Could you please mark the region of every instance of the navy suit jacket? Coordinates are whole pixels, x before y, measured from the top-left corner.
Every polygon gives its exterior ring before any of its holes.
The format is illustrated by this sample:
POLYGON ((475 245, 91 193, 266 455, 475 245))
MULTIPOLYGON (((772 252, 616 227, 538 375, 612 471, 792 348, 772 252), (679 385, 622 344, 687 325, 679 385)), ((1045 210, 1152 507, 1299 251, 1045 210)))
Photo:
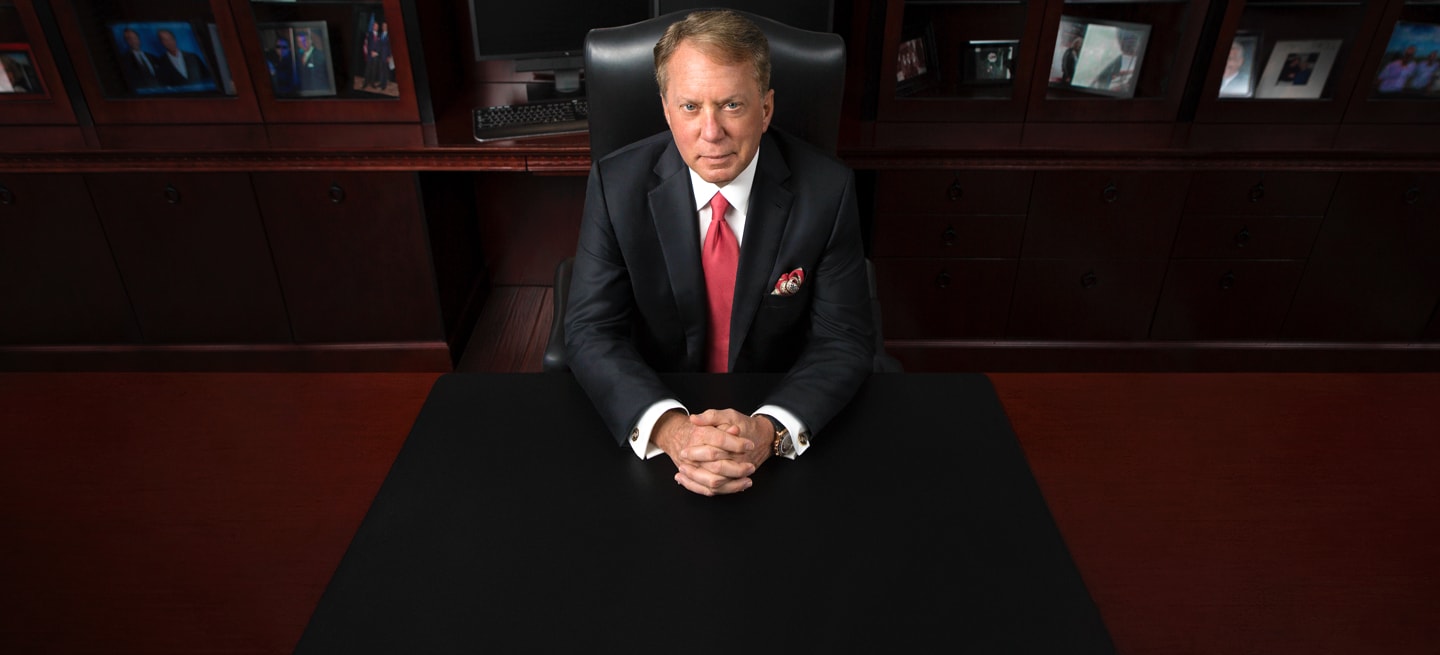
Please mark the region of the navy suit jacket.
MULTIPOLYGON (((688 169, 668 131, 629 145, 592 165, 566 315, 566 344, 570 367, 618 441, 623 444, 646 407, 673 395, 656 373, 704 371, 708 304, 700 256, 701 239, 688 169)), ((794 413, 812 432, 820 430, 850 400, 873 366, 874 334, 852 171, 803 141, 772 128, 762 138, 742 244, 733 302, 729 359, 731 372, 787 372, 765 401, 794 413), (803 268, 805 281, 794 296, 770 295, 780 275, 803 268)))

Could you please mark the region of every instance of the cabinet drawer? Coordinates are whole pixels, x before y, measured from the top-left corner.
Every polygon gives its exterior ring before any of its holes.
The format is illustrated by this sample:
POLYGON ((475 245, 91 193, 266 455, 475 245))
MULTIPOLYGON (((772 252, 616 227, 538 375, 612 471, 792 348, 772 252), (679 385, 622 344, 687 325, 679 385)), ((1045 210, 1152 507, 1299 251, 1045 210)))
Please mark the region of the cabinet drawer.
POLYGON ((1347 173, 1341 178, 1331 210, 1326 216, 1315 250, 1315 257, 1380 259, 1414 257, 1433 258, 1440 249, 1440 175, 1402 173, 1347 173))
POLYGON ((1381 259, 1310 260, 1282 332, 1283 337, 1309 340, 1414 341, 1422 335, 1440 303, 1440 258, 1393 257, 1381 259))
POLYGON ((255 173, 254 182, 281 283, 287 299, 296 340, 301 343, 320 342, 417 341, 443 339, 444 335, 420 198, 414 173, 370 172, 300 173, 255 173))
POLYGON ((1194 174, 1185 210, 1195 213, 1246 215, 1264 215, 1319 216, 1324 214, 1330 202, 1339 173, 1234 171, 1208 171, 1194 174))
POLYGON ((0 344, 95 344, 137 342, 140 334, 114 260, 81 176, 75 175, 0 175, 0 344))
POLYGON ((1177 261, 1170 264, 1151 334, 1154 339, 1271 339, 1278 336, 1304 269, 1303 261, 1177 261))
POLYGON ((1154 213, 1096 214, 1060 214, 1056 213, 1033 215, 1027 220, 1022 256, 1029 259, 1051 258, 1142 259, 1165 260, 1170 254, 1180 217, 1177 212, 1158 212, 1154 213))
POLYGON ((1003 333, 1015 274, 1016 260, 875 259, 878 298, 882 307, 884 336, 888 339, 1000 337, 1003 333))
POLYGON ((1196 215, 1190 214, 1182 219, 1172 255, 1179 258, 1248 259, 1304 259, 1308 257, 1320 228, 1321 218, 1312 216, 1258 216, 1196 215))
POLYGON ((1029 206, 1033 172, 996 171, 910 170, 906 171, 882 171, 876 174, 876 204, 878 212, 969 214, 1024 214, 1029 206))
POLYGON ((1046 171, 1037 174, 1030 214, 1054 216, 1099 216, 1178 215, 1184 205, 1189 177, 1189 173, 1116 171, 1046 171))
POLYGON ((288 320, 248 175, 241 173, 87 174, 86 179, 147 343, 240 343, 292 341, 288 320))
POLYGON ((1133 261, 1030 260, 1020 262, 1015 288, 1015 294, 1006 335, 1017 338, 1134 340, 1147 338, 1165 269, 1165 262, 1133 261))
POLYGON ((1021 215, 993 215, 879 214, 875 221, 872 252, 877 257, 942 257, 1018 258, 1025 226, 1025 217, 1021 215))

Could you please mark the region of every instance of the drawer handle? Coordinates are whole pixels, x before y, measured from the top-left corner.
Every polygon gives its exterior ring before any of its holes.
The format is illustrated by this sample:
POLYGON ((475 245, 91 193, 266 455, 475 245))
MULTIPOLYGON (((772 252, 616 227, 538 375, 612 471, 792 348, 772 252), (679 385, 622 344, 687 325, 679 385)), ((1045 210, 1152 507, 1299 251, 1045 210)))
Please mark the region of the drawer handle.
POLYGON ((1233 271, 1228 271, 1223 275, 1222 275, 1219 281, 1219 288, 1223 291, 1227 291, 1233 288, 1237 282, 1233 271))
POLYGON ((1105 203, 1114 203, 1118 201, 1119 190, 1115 184, 1111 183, 1106 186, 1102 191, 1102 198, 1105 203))
POLYGON ((1099 282, 1098 278, 1092 269, 1083 274, 1080 280, 1080 284, 1083 289, 1090 289, 1098 286, 1099 282))
POLYGON ((936 286, 941 289, 948 288, 951 282, 951 277, 948 271, 944 271, 942 270, 935 279, 936 286))
POLYGON ((1416 186, 1406 190, 1403 195, 1403 201, 1408 205, 1414 205, 1419 201, 1421 194, 1420 187, 1416 186))
POLYGON ((958 236, 952 224, 947 226, 941 236, 942 236, 943 245, 947 247, 953 246, 958 236))
POLYGON ((1251 238, 1251 234, 1248 230, 1248 226, 1243 228, 1240 232, 1235 235, 1235 242, 1236 246, 1241 248, 1245 247, 1248 242, 1251 238))
POLYGON ((345 200, 346 194, 343 188, 337 184, 332 184, 328 191, 329 197, 332 203, 339 204, 345 200))
POLYGON ((180 201, 181 195, 177 188, 171 184, 167 184, 163 191, 163 195, 166 201, 170 204, 178 204, 180 201))
POLYGON ((1249 194, 1249 198, 1250 202, 1258 202, 1264 198, 1266 191, 1263 182, 1259 182, 1251 188, 1249 194))
POLYGON ((963 189, 958 179, 955 179, 947 190, 947 196, 950 201, 959 201, 963 195, 963 189))
POLYGON ((14 202, 14 194, 6 187, 0 184, 0 205, 12 205, 14 202))

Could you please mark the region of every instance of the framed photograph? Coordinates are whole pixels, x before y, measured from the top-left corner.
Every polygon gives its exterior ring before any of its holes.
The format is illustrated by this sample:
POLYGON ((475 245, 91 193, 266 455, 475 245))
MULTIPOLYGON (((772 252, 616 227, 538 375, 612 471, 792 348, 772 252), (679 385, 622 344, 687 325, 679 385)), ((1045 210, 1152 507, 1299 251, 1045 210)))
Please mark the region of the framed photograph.
POLYGON ((108 24, 121 74, 130 92, 139 95, 163 95, 211 93, 218 91, 215 63, 208 56, 209 49, 202 44, 193 25, 183 22, 123 22, 108 24))
POLYGON ((29 45, 25 43, 0 43, 0 97, 7 97, 15 95, 42 95, 46 93, 42 82, 35 68, 33 54, 29 45))
POLYGON ((1231 42, 1217 97, 1222 98, 1251 98, 1254 94, 1256 76, 1255 71, 1255 61, 1259 53, 1260 35, 1253 34, 1237 34, 1231 42))
POLYGON ((928 23, 922 26, 904 29, 898 50, 896 66, 896 89, 898 94, 910 94, 933 83, 938 80, 938 54, 936 49, 933 25, 928 23))
POLYGON ((963 53, 964 69, 965 73, 964 80, 967 84, 985 85, 990 84, 1007 84, 1012 83, 1015 59, 1018 55, 1019 40, 985 40, 968 42, 963 53))
POLYGON ((1392 33, 1375 80, 1375 95, 1382 97, 1440 97, 1440 24, 1398 21, 1392 33))
POLYGON ((277 98, 292 98, 336 96, 336 87, 326 23, 322 21, 305 21, 301 22, 263 23, 258 25, 260 40, 273 91, 277 98))
POLYGON ((1068 88, 1109 96, 1129 98, 1134 96, 1151 28, 1150 25, 1062 16, 1050 72, 1050 86, 1068 88))
POLYGON ((355 10, 354 51, 352 58, 350 88, 357 91, 398 98, 399 92, 395 76, 395 66, 390 38, 390 27, 383 11, 383 4, 359 5, 355 10))
POLYGON ((1284 40, 1276 42, 1255 90, 1255 97, 1273 99, 1317 99, 1321 97, 1326 82, 1343 41, 1339 39, 1329 40, 1284 40))

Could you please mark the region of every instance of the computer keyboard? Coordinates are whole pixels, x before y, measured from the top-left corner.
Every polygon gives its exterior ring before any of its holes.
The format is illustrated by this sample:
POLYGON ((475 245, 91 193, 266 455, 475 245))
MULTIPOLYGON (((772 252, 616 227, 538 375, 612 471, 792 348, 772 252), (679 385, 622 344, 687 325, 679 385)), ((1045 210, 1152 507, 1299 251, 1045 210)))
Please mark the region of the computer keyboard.
POLYGON ((588 130, 588 106, 585 98, 576 98, 505 106, 500 106, 474 109, 474 137, 476 141, 483 141, 584 132, 588 130))

